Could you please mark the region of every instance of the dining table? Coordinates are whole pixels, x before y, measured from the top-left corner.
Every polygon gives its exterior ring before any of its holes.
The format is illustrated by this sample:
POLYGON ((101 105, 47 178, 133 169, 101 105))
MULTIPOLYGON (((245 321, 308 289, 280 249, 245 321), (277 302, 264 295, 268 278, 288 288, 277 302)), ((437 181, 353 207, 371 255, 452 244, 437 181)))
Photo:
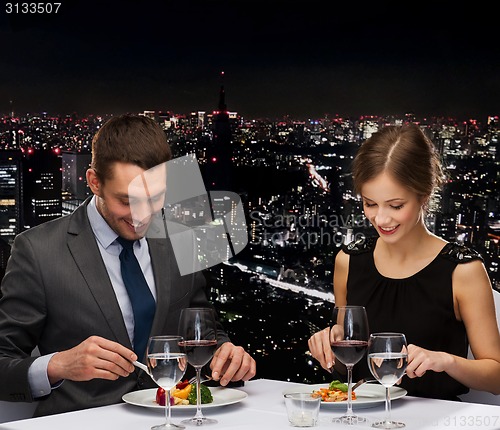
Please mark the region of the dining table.
MULTIPOLYGON (((288 420, 283 396, 285 392, 302 391, 308 388, 305 384, 267 379, 256 379, 247 382, 240 387, 225 390, 238 390, 238 401, 214 407, 207 407, 203 409, 204 416, 216 419, 219 423, 207 426, 211 429, 252 430, 276 430, 293 428, 288 420)), ((406 423, 406 430, 420 429, 485 429, 500 429, 500 406, 423 398, 404 395, 392 401, 392 419, 406 423)), ((112 429, 129 430, 146 430, 165 421, 165 416, 163 408, 125 402, 123 403, 47 416, 0 423, 1 430, 30 430, 53 429, 88 430, 112 429)), ((383 395, 380 400, 371 404, 357 407, 354 400, 353 404, 354 412, 366 420, 362 423, 348 425, 338 422, 347 405, 321 405, 316 429, 366 428, 372 428, 371 423, 381 420, 385 414, 383 395)), ((186 409, 174 406, 171 410, 173 423, 192 417, 195 412, 192 408, 186 409)), ((223 394, 224 388, 219 388, 223 394)))

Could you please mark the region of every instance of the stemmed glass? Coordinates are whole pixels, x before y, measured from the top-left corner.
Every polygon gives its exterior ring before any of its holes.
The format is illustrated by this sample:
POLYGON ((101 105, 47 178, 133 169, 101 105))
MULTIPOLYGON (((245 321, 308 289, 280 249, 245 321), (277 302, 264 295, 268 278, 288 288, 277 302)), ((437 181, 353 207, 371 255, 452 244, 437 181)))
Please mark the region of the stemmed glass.
POLYGON ((187 366, 187 360, 182 344, 183 338, 180 336, 154 336, 149 339, 147 349, 147 360, 150 376, 159 386, 165 390, 165 414, 166 420, 164 424, 153 426, 151 430, 178 429, 186 428, 184 426, 171 423, 171 413, 170 392, 181 380, 185 373, 187 366))
POLYGON ((184 338, 183 344, 187 357, 188 363, 194 367, 196 371, 197 409, 194 417, 190 419, 181 421, 187 425, 197 426, 211 424, 216 424, 217 420, 208 418, 203 415, 201 408, 200 378, 202 367, 208 363, 212 358, 217 347, 216 324, 215 314, 212 308, 186 308, 181 311, 179 323, 179 332, 184 338))
POLYGON ((345 365, 347 369, 348 385, 348 391, 347 410, 345 414, 338 419, 334 419, 334 422, 339 421, 346 424, 354 424, 366 421, 366 419, 358 416, 353 413, 352 406, 352 370, 355 364, 359 362, 365 353, 368 345, 369 332, 367 315, 364 307, 360 306, 335 306, 333 313, 333 321, 331 347, 336 359, 345 365))
POLYGON ((372 374, 385 388, 385 410, 386 416, 384 420, 373 423, 372 427, 387 429, 399 428, 406 427, 404 423, 391 420, 391 411, 390 388, 404 375, 407 365, 408 356, 406 339, 404 334, 400 333, 375 333, 370 335, 367 358, 369 367, 372 374))

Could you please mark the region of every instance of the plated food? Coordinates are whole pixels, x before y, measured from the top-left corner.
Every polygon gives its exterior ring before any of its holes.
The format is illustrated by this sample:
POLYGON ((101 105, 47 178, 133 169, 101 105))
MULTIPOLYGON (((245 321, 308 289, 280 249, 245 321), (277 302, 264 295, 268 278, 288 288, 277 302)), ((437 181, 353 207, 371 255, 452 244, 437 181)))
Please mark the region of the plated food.
MULTIPOLYGON (((196 405, 197 397, 196 388, 196 384, 190 384, 187 379, 178 383, 175 388, 171 392, 171 398, 170 402, 171 406, 178 405, 196 405)), ((213 397, 209 387, 201 383, 200 387, 201 403, 206 404, 213 402, 213 397)), ((156 403, 164 407, 166 403, 166 394, 164 389, 161 387, 157 389, 156 396, 156 403)))
MULTIPOLYGON (((203 408, 215 408, 229 405, 243 401, 248 397, 247 393, 241 390, 230 388, 215 386, 217 387, 210 387, 210 391, 213 397, 213 402, 203 405, 203 408)), ((157 388, 152 388, 129 392, 122 397, 123 401, 131 405, 164 410, 166 406, 161 406, 156 400, 156 396, 158 392, 157 388)), ((182 410, 196 410, 196 405, 179 403, 179 404, 171 408, 172 412, 182 410)))
MULTIPOLYGON (((385 403, 385 387, 378 383, 367 383, 360 386, 355 390, 356 400, 352 402, 353 409, 361 409, 374 407, 385 403)), ((312 393, 316 391, 327 390, 329 389, 329 384, 322 383, 324 384, 315 384, 311 385, 307 384, 290 384, 287 389, 283 390, 283 394, 302 392, 308 393, 312 393)), ((346 401, 322 401, 321 406, 322 408, 342 410, 346 407, 346 401)), ((396 400, 407 395, 407 391, 400 387, 391 387, 390 392, 391 400, 395 401, 396 400)))
MULTIPOLYGON (((335 380, 330 383, 328 387, 323 387, 312 391, 312 397, 321 397, 322 402, 338 402, 347 401, 348 395, 348 385, 337 380, 335 380)), ((352 401, 356 400, 356 395, 354 391, 352 393, 352 401)))

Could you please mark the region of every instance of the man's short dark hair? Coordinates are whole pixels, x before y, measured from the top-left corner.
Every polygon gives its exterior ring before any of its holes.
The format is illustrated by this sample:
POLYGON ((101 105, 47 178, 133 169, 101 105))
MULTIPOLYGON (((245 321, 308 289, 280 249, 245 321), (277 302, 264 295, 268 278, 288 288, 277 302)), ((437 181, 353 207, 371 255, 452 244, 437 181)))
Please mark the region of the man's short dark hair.
POLYGON ((115 162, 132 163, 146 170, 172 159, 172 153, 164 132, 158 123, 149 117, 128 114, 111 118, 101 128, 94 137, 92 144, 92 161, 91 165, 100 181, 104 183, 106 179, 110 179, 112 175, 112 167, 115 162))

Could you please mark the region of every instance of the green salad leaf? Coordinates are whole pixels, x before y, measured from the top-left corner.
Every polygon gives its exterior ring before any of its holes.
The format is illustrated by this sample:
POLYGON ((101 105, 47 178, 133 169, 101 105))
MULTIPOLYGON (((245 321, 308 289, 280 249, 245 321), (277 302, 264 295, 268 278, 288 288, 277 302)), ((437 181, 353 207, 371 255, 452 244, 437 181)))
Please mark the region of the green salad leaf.
POLYGON ((338 380, 335 380, 330 383, 329 388, 331 390, 337 389, 343 392, 347 392, 348 390, 348 385, 338 380))

